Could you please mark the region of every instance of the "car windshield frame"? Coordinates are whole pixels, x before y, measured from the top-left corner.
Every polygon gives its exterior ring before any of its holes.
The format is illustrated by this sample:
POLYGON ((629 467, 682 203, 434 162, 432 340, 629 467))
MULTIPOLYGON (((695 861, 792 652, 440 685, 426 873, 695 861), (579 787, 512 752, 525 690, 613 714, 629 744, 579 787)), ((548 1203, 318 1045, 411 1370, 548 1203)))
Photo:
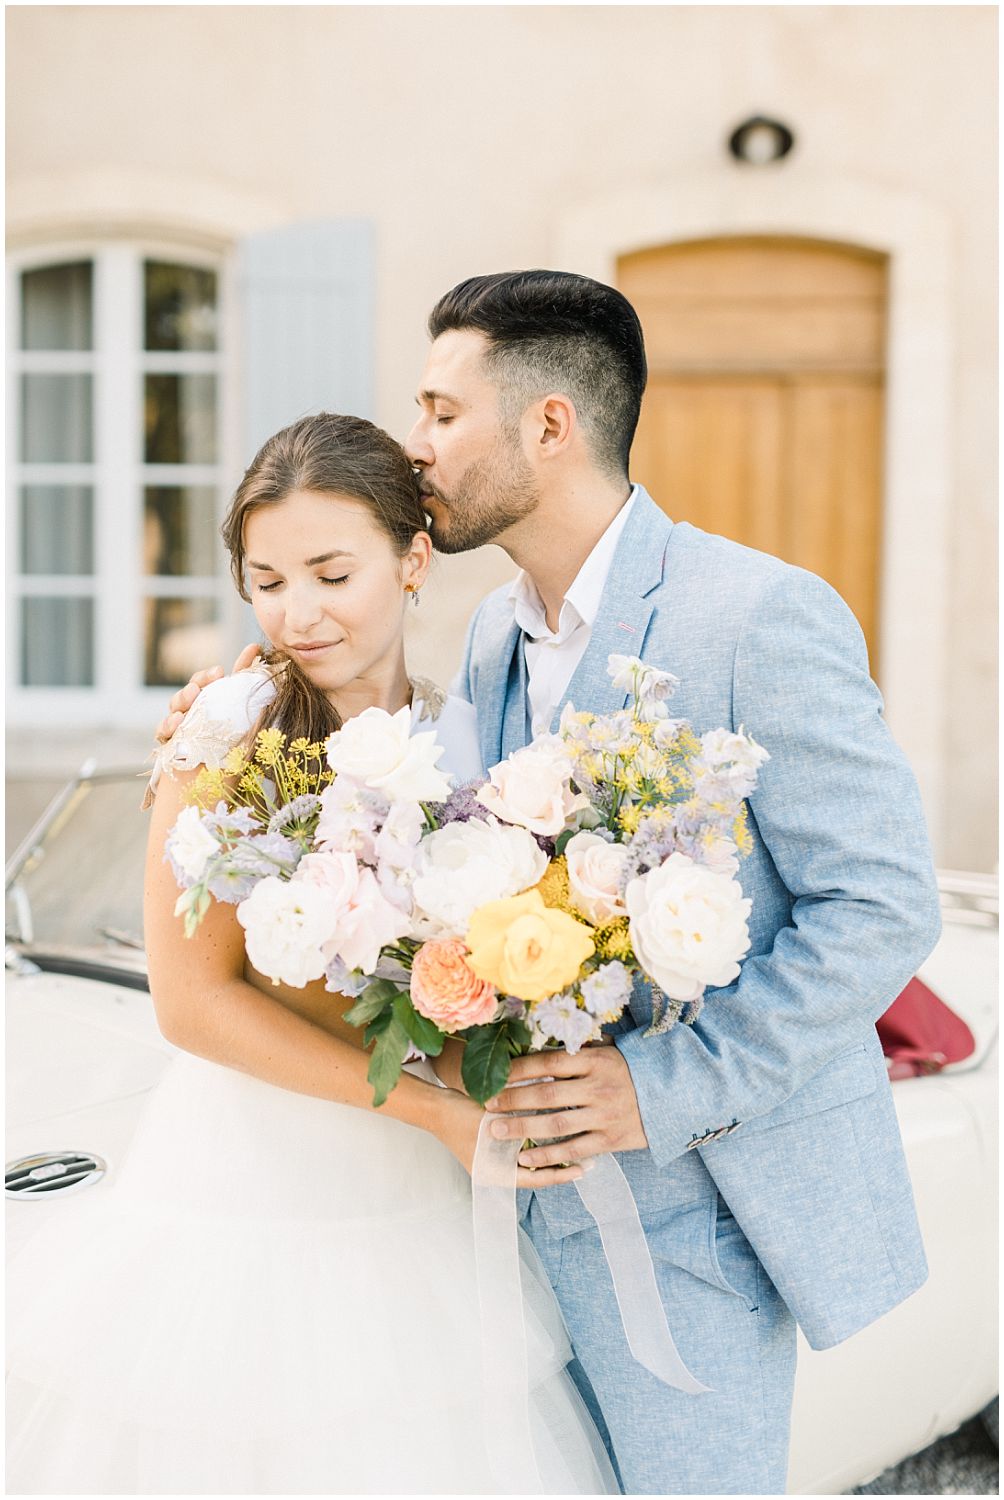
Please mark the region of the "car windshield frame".
POLYGON ((141 911, 134 898, 141 895, 146 831, 140 808, 144 780, 150 769, 139 766, 98 768, 92 759, 61 787, 5 863, 5 964, 21 974, 38 970, 108 980, 133 988, 147 989, 146 958, 143 944, 141 911), (101 852, 86 861, 87 886, 80 879, 81 861, 72 861, 74 839, 93 824, 87 849, 101 852), (56 930, 52 918, 63 898, 63 910, 82 913, 68 939, 56 930), (102 829, 97 815, 102 798, 110 815, 102 829), (117 914, 128 910, 127 894, 133 896, 133 911, 120 921, 117 914), (86 806, 86 824, 79 826, 86 806))

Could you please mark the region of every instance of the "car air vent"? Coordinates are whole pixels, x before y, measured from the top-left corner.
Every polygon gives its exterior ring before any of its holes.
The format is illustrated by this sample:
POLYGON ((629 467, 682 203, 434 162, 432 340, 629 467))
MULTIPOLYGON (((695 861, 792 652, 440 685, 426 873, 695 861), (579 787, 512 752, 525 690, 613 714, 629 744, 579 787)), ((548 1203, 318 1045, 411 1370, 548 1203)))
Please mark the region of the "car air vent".
POLYGON ((100 1180, 107 1173, 107 1163, 101 1158, 91 1153, 67 1151, 41 1154, 21 1158, 7 1164, 5 1171, 5 1195, 13 1199, 41 1198, 82 1188, 100 1180))

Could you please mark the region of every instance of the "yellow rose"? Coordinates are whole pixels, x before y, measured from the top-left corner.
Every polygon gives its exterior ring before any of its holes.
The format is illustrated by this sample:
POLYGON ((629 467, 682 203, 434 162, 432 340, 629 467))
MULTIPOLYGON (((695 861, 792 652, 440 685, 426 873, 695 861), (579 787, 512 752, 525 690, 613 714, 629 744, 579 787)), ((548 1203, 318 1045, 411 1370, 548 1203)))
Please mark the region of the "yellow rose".
POLYGON ((480 978, 496 986, 500 991, 528 1002, 538 1001, 563 989, 577 978, 583 962, 593 954, 592 929, 564 912, 547 907, 536 889, 517 896, 486 903, 473 912, 467 934, 468 966, 480 978))

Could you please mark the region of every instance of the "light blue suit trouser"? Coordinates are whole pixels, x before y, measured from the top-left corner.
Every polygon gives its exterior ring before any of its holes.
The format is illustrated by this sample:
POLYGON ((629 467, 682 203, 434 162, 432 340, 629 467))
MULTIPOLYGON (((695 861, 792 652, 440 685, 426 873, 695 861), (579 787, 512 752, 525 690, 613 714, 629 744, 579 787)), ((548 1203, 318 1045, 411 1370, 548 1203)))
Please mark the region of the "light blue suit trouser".
POLYGON ((707 1199, 651 1217, 644 1226, 671 1332, 689 1371, 712 1390, 696 1397, 666 1386, 633 1359, 625 1339, 598 1230, 583 1230, 560 1238, 550 1235, 535 1197, 524 1222, 556 1292, 576 1354, 570 1370, 609 1449, 625 1494, 784 1494, 795 1361, 795 1323, 709 1177, 707 1199))

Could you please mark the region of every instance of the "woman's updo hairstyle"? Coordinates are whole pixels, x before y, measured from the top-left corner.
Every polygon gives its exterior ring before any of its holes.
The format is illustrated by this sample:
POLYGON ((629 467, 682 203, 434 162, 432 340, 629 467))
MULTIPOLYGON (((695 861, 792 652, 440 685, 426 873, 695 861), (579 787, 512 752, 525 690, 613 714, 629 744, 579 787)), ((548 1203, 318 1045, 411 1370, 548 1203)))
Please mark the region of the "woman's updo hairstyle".
MULTIPOLYGON (((244 523, 252 512, 301 491, 345 495, 369 507, 375 520, 400 555, 404 555, 416 534, 428 529, 417 477, 400 445, 379 427, 362 418, 323 412, 302 418, 269 438, 255 456, 235 492, 220 531, 230 556, 232 573, 240 596, 250 602, 245 576, 246 558, 244 523)), ((340 718, 323 691, 310 681, 296 663, 278 651, 267 652, 264 661, 275 669, 276 694, 256 724, 255 731, 275 724, 292 739, 302 737, 319 742, 342 726, 340 718)))

